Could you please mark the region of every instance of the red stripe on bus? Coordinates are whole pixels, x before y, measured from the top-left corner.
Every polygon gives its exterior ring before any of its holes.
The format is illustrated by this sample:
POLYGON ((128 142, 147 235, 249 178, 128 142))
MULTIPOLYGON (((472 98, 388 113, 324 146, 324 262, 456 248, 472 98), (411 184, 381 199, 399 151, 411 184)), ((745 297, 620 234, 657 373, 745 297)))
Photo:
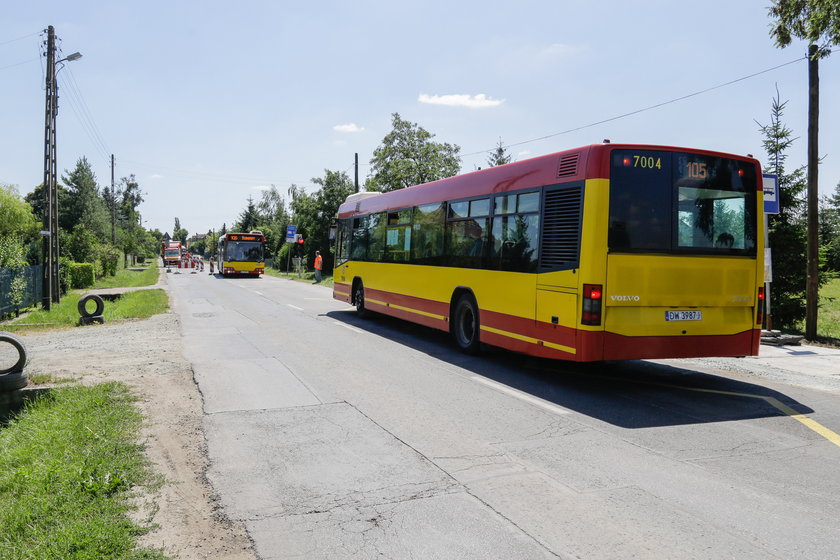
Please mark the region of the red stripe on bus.
MULTIPOLYGON (((757 355, 760 336, 760 330, 749 330, 733 335, 681 336, 651 336, 631 337, 608 332, 598 333, 603 335, 602 342, 603 354, 601 358, 592 358, 606 360, 687 358, 694 357, 717 357, 757 355)), ((582 338, 595 333, 581 331, 582 338)))

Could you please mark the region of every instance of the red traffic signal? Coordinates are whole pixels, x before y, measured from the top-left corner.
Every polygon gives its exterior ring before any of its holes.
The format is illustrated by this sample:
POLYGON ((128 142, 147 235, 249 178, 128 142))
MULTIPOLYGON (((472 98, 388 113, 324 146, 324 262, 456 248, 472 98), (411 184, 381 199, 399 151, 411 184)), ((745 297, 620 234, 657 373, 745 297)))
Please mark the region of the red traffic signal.
POLYGON ((301 245, 304 244, 304 240, 301 236, 299 239, 298 237, 297 243, 301 245))

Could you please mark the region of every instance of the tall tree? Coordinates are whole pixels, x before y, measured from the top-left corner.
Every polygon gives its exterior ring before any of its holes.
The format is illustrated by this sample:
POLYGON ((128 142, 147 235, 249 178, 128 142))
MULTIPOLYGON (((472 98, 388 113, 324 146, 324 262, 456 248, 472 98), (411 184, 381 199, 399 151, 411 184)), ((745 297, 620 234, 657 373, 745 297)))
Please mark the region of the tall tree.
POLYGON ((119 216, 121 228, 120 245, 125 254, 135 256, 144 252, 147 244, 146 233, 140 222, 139 206, 144 200, 138 183, 133 174, 128 177, 120 178, 120 189, 121 199, 119 203, 119 216))
POLYGON ((256 206, 253 200, 253 197, 249 196, 247 206, 244 211, 240 214, 239 221, 234 226, 235 231, 248 232, 256 229, 258 224, 259 217, 256 206))
MULTIPOLYGON (((44 195, 44 187, 41 183, 32 192, 25 195, 24 200, 31 206, 35 216, 38 220, 43 221, 44 195)), ((57 184, 60 227, 68 231, 72 230, 73 223, 66 224, 67 218, 62 210, 69 207, 69 194, 67 190, 61 183, 57 184)))
POLYGON ((838 183, 832 195, 823 198, 821 210, 820 231, 821 245, 825 258, 825 269, 834 273, 840 272, 840 183, 838 183))
POLYGON ((381 146, 375 149, 371 164, 371 173, 366 182, 366 190, 385 192, 437 180, 455 175, 460 169, 459 146, 446 143, 439 143, 432 141, 433 135, 418 125, 402 119, 398 113, 392 113, 392 131, 385 136, 381 146))
POLYGON ((501 138, 499 138, 497 146, 490 154, 487 160, 487 165, 490 167, 511 163, 512 159, 511 155, 507 153, 507 150, 502 142, 501 138))
POLYGON ((333 219, 337 216, 338 208, 355 189, 354 183, 344 171, 331 171, 325 169, 324 178, 313 178, 312 182, 322 187, 314 194, 316 214, 312 228, 309 234, 314 248, 311 254, 314 260, 314 250, 319 250, 324 260, 324 270, 331 270, 334 260, 332 245, 329 235, 333 219))
POLYGON ((764 138, 763 143, 768 159, 766 170, 778 176, 780 187, 779 207, 781 213, 769 216, 769 236, 773 260, 773 280, 771 284, 771 308, 774 324, 787 329, 794 328, 805 316, 806 271, 805 267, 806 241, 805 206, 804 194, 806 187, 804 166, 790 171, 786 170, 787 151, 795 141, 792 130, 782 123, 782 117, 787 102, 781 102, 777 94, 772 103, 770 124, 759 125, 764 138))
POLYGON ((840 44, 840 3, 835 0, 774 0, 768 12, 775 21, 770 32, 777 46, 783 48, 791 44, 793 36, 808 42, 809 75, 808 154, 807 201, 807 271, 806 338, 816 339, 819 284, 819 268, 818 239, 819 228, 818 211, 819 196, 818 177, 819 154, 818 149, 819 99, 819 59, 830 55, 830 46, 840 44))
POLYGON ((134 174, 129 175, 131 176, 121 178, 119 192, 121 199, 119 206, 120 216, 127 221, 136 221, 137 219, 139 205, 144 201, 143 194, 137 181, 134 174))
POLYGON ((0 184, 0 234, 17 238, 19 242, 23 242, 23 240, 37 234, 38 226, 32 207, 20 198, 17 188, 11 185, 0 184))
POLYGON ((187 230, 181 227, 180 221, 178 217, 175 217, 174 225, 174 229, 172 235, 172 240, 176 241, 180 241, 185 248, 186 242, 189 234, 187 230))
POLYGON ((59 214, 61 227, 67 231, 71 231, 76 225, 81 224, 99 239, 110 238, 110 220, 105 203, 100 195, 95 176, 89 163, 86 158, 82 157, 78 161, 73 171, 61 178, 68 189, 68 198, 66 207, 59 210, 59 214))

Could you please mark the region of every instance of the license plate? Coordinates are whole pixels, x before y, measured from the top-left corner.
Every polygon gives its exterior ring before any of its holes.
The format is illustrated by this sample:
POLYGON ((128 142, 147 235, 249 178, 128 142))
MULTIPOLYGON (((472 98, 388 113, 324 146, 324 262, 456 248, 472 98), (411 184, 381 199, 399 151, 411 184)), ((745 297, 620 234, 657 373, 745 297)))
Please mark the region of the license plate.
POLYGON ((672 311, 665 311, 665 321, 698 321, 702 320, 702 312, 697 310, 678 310, 672 311))

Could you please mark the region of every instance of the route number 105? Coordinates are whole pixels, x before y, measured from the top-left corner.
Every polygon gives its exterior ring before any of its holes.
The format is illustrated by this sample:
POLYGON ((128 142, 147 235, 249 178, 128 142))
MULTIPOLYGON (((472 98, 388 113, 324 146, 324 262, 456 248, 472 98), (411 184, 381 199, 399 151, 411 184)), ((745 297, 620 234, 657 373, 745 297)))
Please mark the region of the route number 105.
POLYGON ((706 179, 708 175, 707 174, 707 164, 702 162, 688 162, 686 164, 687 174, 688 178, 695 179, 706 179))

